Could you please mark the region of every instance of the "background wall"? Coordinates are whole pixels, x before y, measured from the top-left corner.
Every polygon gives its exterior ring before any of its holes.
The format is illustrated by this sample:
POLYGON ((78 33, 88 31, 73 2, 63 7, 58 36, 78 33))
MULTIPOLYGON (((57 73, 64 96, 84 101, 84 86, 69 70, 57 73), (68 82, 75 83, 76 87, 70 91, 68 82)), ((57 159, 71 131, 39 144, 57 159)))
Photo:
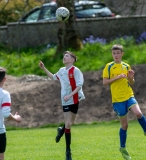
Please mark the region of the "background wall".
MULTIPOLYGON (((0 29, 0 44, 5 44, 9 46, 9 47, 16 48, 33 47, 50 44, 53 43, 57 44, 57 34, 58 28, 60 24, 56 21, 52 22, 26 23, 10 23, 6 26, 1 26, 0 29)), ((131 36, 138 37, 142 32, 146 31, 146 16, 132 16, 130 17, 126 16, 128 17, 112 18, 105 18, 77 20, 77 27, 80 33, 82 39, 84 39, 92 35, 95 37, 104 38, 108 40, 111 40, 117 37, 122 36, 131 36)))

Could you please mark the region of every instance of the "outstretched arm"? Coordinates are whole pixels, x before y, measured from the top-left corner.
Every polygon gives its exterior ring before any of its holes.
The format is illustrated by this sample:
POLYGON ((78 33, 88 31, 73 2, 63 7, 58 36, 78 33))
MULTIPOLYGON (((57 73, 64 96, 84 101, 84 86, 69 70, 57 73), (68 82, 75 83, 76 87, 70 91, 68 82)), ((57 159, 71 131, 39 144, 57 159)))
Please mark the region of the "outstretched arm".
POLYGON ((50 79, 53 79, 53 74, 45 68, 45 66, 42 61, 39 61, 39 67, 43 70, 44 70, 46 74, 47 74, 50 79))

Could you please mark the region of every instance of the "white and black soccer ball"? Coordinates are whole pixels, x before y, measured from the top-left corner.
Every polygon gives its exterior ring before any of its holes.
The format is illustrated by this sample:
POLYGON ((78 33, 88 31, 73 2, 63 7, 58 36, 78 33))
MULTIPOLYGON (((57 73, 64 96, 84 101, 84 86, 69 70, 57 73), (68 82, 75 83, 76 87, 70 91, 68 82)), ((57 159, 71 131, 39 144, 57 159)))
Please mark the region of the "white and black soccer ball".
POLYGON ((70 14, 69 10, 67 8, 63 7, 59 7, 56 11, 56 18, 60 21, 65 21, 69 18, 70 14))

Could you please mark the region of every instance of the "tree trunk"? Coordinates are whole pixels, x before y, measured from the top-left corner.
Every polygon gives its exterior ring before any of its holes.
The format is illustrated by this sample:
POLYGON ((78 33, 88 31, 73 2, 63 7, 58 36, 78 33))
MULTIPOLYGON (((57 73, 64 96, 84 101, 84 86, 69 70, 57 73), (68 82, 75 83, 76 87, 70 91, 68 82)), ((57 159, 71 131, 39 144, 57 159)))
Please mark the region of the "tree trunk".
POLYGON ((66 7, 70 12, 70 16, 68 20, 64 22, 59 22, 58 37, 58 41, 57 52, 61 52, 67 50, 65 49, 71 48, 75 50, 79 50, 83 48, 82 40, 76 26, 76 23, 74 11, 74 0, 57 0, 58 8, 61 7, 66 7))

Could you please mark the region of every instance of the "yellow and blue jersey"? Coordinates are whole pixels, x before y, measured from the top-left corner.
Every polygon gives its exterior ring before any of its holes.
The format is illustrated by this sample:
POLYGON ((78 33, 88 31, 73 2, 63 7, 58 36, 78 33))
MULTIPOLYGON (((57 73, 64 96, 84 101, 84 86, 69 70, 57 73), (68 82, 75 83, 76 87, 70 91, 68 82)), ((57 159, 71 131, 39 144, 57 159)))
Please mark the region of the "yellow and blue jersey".
MULTIPOLYGON (((117 102, 122 102, 128 100, 129 98, 134 96, 133 90, 132 90, 131 86, 130 86, 127 78, 123 78, 119 79, 110 84, 111 93, 112 97, 112 103, 117 102)), ((103 71, 103 78, 107 78, 111 79, 121 74, 125 74, 128 75, 128 71, 131 69, 130 65, 124 62, 122 62, 119 64, 118 64, 114 62, 111 62, 107 64, 106 65, 103 71)))

